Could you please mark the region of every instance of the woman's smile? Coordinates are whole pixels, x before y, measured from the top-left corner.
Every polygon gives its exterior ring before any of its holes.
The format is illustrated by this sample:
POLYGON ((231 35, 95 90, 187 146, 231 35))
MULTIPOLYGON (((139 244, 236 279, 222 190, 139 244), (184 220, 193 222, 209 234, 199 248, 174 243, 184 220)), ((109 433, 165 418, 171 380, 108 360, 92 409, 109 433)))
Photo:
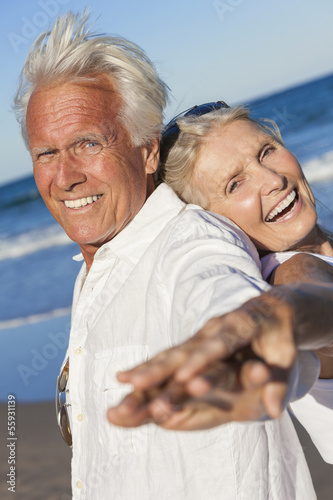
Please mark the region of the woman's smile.
POLYGON ((317 220, 314 198, 297 160, 290 151, 250 120, 240 119, 223 125, 218 125, 207 135, 200 149, 194 169, 193 178, 194 187, 201 190, 207 202, 205 208, 228 217, 240 227, 253 241, 259 250, 269 250, 282 251, 296 245, 311 232, 317 220))

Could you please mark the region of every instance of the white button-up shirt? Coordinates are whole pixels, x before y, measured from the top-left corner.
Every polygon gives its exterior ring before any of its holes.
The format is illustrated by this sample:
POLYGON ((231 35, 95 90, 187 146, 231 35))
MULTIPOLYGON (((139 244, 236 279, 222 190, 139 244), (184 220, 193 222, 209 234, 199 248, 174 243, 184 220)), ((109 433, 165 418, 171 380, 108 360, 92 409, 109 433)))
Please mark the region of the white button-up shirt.
MULTIPOLYGON (((248 238, 233 224, 226 219, 205 212, 193 205, 184 205, 166 185, 161 185, 148 199, 139 213, 117 236, 98 250, 88 275, 84 264, 75 285, 72 324, 69 346, 69 389, 73 444, 72 479, 73 499, 84 500, 224 500, 245 499, 268 500, 314 499, 315 495, 303 454, 289 416, 285 412, 280 420, 249 424, 229 424, 205 431, 182 432, 164 430, 151 424, 132 430, 110 425, 106 419, 107 408, 116 405, 132 388, 117 381, 116 373, 142 362, 160 351, 183 341, 197 331, 209 318, 230 311, 268 287, 261 277, 257 252, 248 238)), ((308 377, 313 382, 317 375, 316 369, 308 368, 314 373, 308 377)))

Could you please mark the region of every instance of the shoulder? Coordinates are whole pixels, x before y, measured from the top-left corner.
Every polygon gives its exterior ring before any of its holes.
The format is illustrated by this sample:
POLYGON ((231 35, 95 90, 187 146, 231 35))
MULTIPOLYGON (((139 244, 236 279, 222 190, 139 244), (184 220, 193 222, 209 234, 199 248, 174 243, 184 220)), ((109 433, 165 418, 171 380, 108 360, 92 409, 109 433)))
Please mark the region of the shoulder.
POLYGON ((262 270, 264 279, 267 279, 274 271, 274 284, 282 284, 294 281, 311 282, 309 281, 319 282, 327 282, 331 283, 333 278, 333 258, 317 254, 313 254, 304 252, 284 252, 266 255, 262 260, 262 270))
POLYGON ((247 253, 259 263, 258 253, 254 245, 245 233, 235 224, 224 216, 203 210, 202 208, 196 205, 189 204, 185 206, 183 211, 179 215, 172 223, 171 232, 174 238, 179 238, 184 241, 192 239, 206 240, 212 243, 215 240, 222 246, 227 248, 236 247, 247 253))
POLYGON ((226 267, 243 272, 261 280, 261 270, 259 257, 256 249, 247 236, 234 224, 229 220, 216 214, 204 211, 201 207, 194 205, 186 205, 177 215, 170 220, 160 235, 159 250, 160 248, 159 259, 161 265, 170 266, 175 262, 179 266, 181 262, 186 266, 190 263, 195 263, 198 270, 201 264, 205 269, 226 267))

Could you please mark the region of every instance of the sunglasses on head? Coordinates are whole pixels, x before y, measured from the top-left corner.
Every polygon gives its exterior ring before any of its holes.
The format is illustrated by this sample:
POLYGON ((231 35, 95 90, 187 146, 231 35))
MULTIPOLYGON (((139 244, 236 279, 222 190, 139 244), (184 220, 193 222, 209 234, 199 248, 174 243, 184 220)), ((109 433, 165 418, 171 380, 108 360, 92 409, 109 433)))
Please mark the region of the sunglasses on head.
POLYGON ((161 151, 164 148, 170 149, 176 141, 180 132, 179 128, 177 124, 177 120, 182 117, 193 116, 201 116, 222 108, 230 108, 224 101, 218 101, 216 102, 211 102, 195 106, 187 110, 182 112, 175 117, 167 124, 162 133, 161 142, 161 151))
POLYGON ((55 400, 57 420, 61 434, 65 442, 70 446, 72 446, 72 438, 67 407, 71 405, 66 402, 67 385, 69 373, 69 359, 67 359, 64 365, 60 374, 57 379, 56 392, 56 396, 55 400))

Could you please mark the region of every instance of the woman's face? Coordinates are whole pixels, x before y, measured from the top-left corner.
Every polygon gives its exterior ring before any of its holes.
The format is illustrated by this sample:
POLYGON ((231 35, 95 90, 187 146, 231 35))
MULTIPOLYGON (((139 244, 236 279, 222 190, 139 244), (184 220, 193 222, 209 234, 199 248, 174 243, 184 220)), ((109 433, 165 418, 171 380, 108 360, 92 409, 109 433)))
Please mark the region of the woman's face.
POLYGON ((297 160, 289 151, 249 120, 241 119, 217 127, 210 133, 200 150, 194 170, 193 183, 201 190, 207 201, 207 209, 223 215, 235 222, 252 240, 259 250, 282 251, 291 248, 307 236, 315 226, 317 219, 314 198, 297 160))

